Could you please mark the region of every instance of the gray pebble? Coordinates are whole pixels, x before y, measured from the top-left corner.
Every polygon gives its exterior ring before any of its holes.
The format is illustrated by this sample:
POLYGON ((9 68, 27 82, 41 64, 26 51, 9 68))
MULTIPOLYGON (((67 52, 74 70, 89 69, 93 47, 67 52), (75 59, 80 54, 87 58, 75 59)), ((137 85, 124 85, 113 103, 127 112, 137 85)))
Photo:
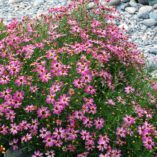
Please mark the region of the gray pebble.
POLYGON ((143 20, 142 23, 147 26, 149 27, 154 26, 157 24, 157 21, 153 19, 145 19, 147 20, 143 20))
POLYGON ((133 14, 138 10, 134 7, 126 7, 125 10, 126 11, 131 14, 133 14))

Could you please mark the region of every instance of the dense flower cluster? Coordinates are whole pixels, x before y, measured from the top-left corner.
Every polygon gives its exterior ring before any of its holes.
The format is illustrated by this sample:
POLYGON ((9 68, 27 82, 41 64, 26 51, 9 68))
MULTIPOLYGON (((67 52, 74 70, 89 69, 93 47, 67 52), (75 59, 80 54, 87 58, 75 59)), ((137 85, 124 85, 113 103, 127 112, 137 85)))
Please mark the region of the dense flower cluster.
POLYGON ((133 43, 128 42, 127 38, 122 32, 114 23, 114 18, 115 9, 100 5, 96 2, 92 9, 88 9, 87 2, 80 1, 80 2, 71 3, 68 7, 53 8, 49 10, 50 15, 41 15, 40 19, 32 20, 26 17, 20 23, 15 19, 1 31, 0 39, 0 143, 7 148, 17 149, 23 148, 34 157, 74 156, 81 157, 100 157, 143 156, 155 156, 157 144, 157 129, 155 126, 156 105, 157 101, 154 93, 156 89, 156 82, 151 82, 153 89, 151 89, 149 80, 143 73, 143 69, 144 60, 133 43))

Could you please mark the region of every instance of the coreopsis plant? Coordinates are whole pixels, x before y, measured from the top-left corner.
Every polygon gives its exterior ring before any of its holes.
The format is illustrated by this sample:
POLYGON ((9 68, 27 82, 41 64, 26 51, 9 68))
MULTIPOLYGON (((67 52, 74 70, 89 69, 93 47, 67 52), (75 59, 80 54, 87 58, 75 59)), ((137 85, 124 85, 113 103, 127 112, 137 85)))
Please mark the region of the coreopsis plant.
POLYGON ((1 25, 0 32, 0 143, 3 147, 2 151, 9 149, 17 150, 21 149, 26 153, 33 157, 128 157, 151 157, 156 155, 157 141, 157 112, 156 108, 157 100, 156 96, 157 84, 145 74, 144 65, 144 59, 134 44, 129 42, 128 39, 120 29, 115 25, 115 19, 117 14, 115 9, 100 5, 97 1, 91 9, 88 5, 89 1, 72 2, 66 7, 54 8, 50 9, 48 15, 42 15, 37 19, 30 19, 26 17, 20 22, 15 19, 10 23, 6 25, 1 25))

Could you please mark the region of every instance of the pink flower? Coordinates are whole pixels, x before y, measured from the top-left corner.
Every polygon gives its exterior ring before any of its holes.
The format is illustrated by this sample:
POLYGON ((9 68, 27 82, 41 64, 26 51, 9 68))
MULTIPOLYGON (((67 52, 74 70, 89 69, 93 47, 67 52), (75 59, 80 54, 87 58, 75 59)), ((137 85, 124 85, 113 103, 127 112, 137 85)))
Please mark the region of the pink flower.
POLYGON ((45 146, 48 147, 52 147, 55 143, 55 141, 52 136, 46 136, 44 139, 45 146))
POLYGON ((18 133, 19 129, 18 125, 14 123, 9 125, 11 126, 10 131, 12 135, 16 135, 18 133))
POLYGON ((71 152, 75 152, 76 150, 76 146, 72 144, 70 144, 67 146, 67 150, 69 150, 71 152))
POLYGON ((101 24, 101 22, 96 20, 93 20, 91 26, 91 27, 96 28, 100 26, 101 24))
POLYGON ((22 101, 24 98, 24 92, 22 91, 16 91, 13 95, 13 97, 15 100, 22 101))
POLYGON ((135 118, 132 117, 128 115, 126 115, 123 119, 126 125, 131 126, 129 125, 135 124, 135 118))
POLYGON ((89 85, 88 87, 87 85, 84 91, 89 94, 94 95, 96 92, 96 90, 93 86, 89 85))
POLYGON ((46 102, 49 104, 53 104, 55 102, 55 98, 56 94, 49 94, 51 95, 47 95, 46 102))
POLYGON ((43 119, 49 117, 51 114, 47 107, 42 107, 38 109, 37 112, 38 117, 43 118, 43 119))
POLYGON ((18 145, 17 145, 19 140, 14 138, 13 140, 9 142, 9 144, 12 148, 13 150, 17 150, 18 149, 18 145))
POLYGON ((60 127, 61 128, 55 128, 54 132, 53 133, 53 137, 55 137, 57 139, 63 139, 65 136, 65 130, 60 127))
POLYGON ((44 154, 39 151, 35 151, 32 156, 33 157, 45 157, 42 155, 44 154))
POLYGON ((33 54, 35 47, 35 46, 30 44, 30 45, 23 46, 22 51, 25 57, 25 58, 30 59, 33 54))
POLYGON ((67 141, 71 141, 76 140, 78 131, 73 129, 72 126, 70 129, 70 127, 66 129, 65 130, 66 134, 65 138, 67 141))
POLYGON ((60 91, 62 86, 63 86, 63 82, 54 82, 54 83, 50 88, 50 94, 54 94, 60 91))
POLYGON ((94 140, 90 140, 92 139, 88 140, 85 142, 85 147, 88 151, 92 151, 95 147, 95 145, 94 140))
POLYGON ((87 74, 83 75, 81 79, 83 81, 81 82, 90 83, 92 80, 93 79, 91 74, 87 74))
POLYGON ((42 82, 46 82, 47 83, 51 78, 51 74, 49 73, 42 73, 41 75, 40 73, 40 78, 42 82))
POLYGON ((84 86, 84 84, 82 80, 80 79, 75 79, 73 82, 74 86, 77 88, 83 88, 84 86))
POLYGON ((28 142, 32 139, 32 135, 27 133, 26 135, 21 138, 21 141, 24 142, 28 142))
POLYGON ((109 139, 107 135, 103 136, 102 135, 100 136, 99 137, 97 149, 98 147, 99 151, 102 151, 107 150, 109 142, 109 139))
POLYGON ((155 145, 155 144, 152 139, 151 137, 148 137, 143 139, 143 143, 146 149, 151 150, 152 150, 155 145))
POLYGON ((127 132, 126 131, 123 127, 118 127, 116 133, 116 135, 124 138, 125 137, 126 137, 127 132))
POLYGON ((94 125, 93 124, 92 120, 88 119, 90 118, 84 117, 82 121, 84 122, 82 123, 86 126, 84 127, 90 128, 94 125))
POLYGON ((57 56, 55 51, 53 50, 48 50, 46 53, 46 58, 48 59, 52 59, 57 60, 57 56))
POLYGON ((105 122, 103 118, 99 118, 95 119, 94 123, 96 127, 96 129, 100 129, 104 127, 104 122, 105 122))
POLYGON ((52 110, 53 112, 53 114, 60 115, 62 111, 63 111, 65 106, 59 103, 55 103, 52 110))
POLYGON ((38 130, 39 123, 37 119, 33 119, 31 123, 30 128, 31 129, 35 131, 37 128, 38 130))
POLYGON ((11 76, 16 75, 17 77, 17 75, 20 71, 23 64, 17 60, 15 61, 11 61, 10 60, 9 65, 6 66, 6 67, 9 72, 11 76))
POLYGON ((35 93, 38 89, 38 87, 36 86, 30 86, 30 92, 35 93))
POLYGON ((16 113, 12 110, 8 110, 10 111, 6 112, 6 119, 11 121, 12 122, 13 122, 16 116, 16 113))
POLYGON ((84 115, 85 114, 81 111, 75 111, 75 118, 81 120, 83 119, 84 115))
POLYGON ((37 108, 37 107, 33 105, 29 105, 24 108, 24 110, 28 113, 36 110, 37 108))
POLYGON ((128 87, 125 87, 125 92, 128 94, 132 93, 136 90, 132 87, 130 86, 126 86, 128 87))
POLYGON ((66 106, 68 106, 70 101, 70 97, 65 94, 64 94, 60 96, 58 100, 60 103, 66 106))
POLYGON ((2 125, 0 125, 0 134, 4 135, 8 134, 9 130, 8 126, 2 125))
POLYGON ((90 152, 83 152, 85 153, 78 154, 77 157, 87 157, 89 153, 90 152))
POLYGON ((8 75, 2 75, 0 78, 0 84, 4 85, 2 84, 8 84, 10 81, 10 79, 8 75))
POLYGON ((45 128, 42 128, 38 131, 40 132, 39 136, 44 139, 45 138, 50 136, 51 134, 52 133, 45 128))
POLYGON ((55 157, 55 153, 52 149, 51 151, 48 151, 45 153, 46 157, 55 157))
POLYGON ((152 86, 153 89, 156 90, 157 90, 157 83, 153 83, 152 86))
POLYGON ((15 83, 18 87, 22 85, 25 85, 27 82, 27 80, 25 76, 19 76, 15 81, 15 83))
POLYGON ((111 99, 108 99, 106 103, 112 106, 115 106, 115 102, 111 99))
POLYGON ((91 137, 89 132, 85 130, 82 130, 81 133, 80 131, 81 137, 83 140, 87 140, 91 137))
POLYGON ((122 150, 112 149, 110 150, 108 150, 104 157, 121 157, 122 156, 121 151, 122 150))
POLYGON ((0 98, 4 98, 4 100, 6 100, 11 97, 11 94, 12 90, 8 88, 7 87, 4 91, 0 92, 0 98))
POLYGON ((27 130, 30 128, 30 124, 25 120, 22 120, 19 124, 19 129, 20 131, 27 130))

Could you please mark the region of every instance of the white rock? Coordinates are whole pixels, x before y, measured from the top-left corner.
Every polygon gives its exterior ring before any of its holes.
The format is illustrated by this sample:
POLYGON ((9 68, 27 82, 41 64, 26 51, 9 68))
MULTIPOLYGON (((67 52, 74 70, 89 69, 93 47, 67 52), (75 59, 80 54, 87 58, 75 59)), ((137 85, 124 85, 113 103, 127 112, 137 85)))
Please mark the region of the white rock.
POLYGON ((33 4, 34 6, 38 6, 42 4, 43 2, 44 4, 44 0, 35 0, 33 4))
POLYGON ((137 9, 134 7, 126 7, 125 9, 128 13, 133 14, 135 13, 137 9))
POLYGON ((149 74, 154 78, 157 78, 157 70, 154 70, 154 71, 149 74))
POLYGON ((92 9, 95 5, 95 3, 94 2, 90 2, 87 6, 87 9, 92 9))
POLYGON ((8 2, 9 4, 21 2, 23 0, 9 0, 8 2))
POLYGON ((153 19, 157 20, 157 12, 153 11, 155 12, 150 12, 149 15, 150 18, 153 19))
POLYGON ((128 28, 127 24, 124 23, 118 26, 118 27, 127 31, 129 30, 129 26, 128 28))
POLYGON ((154 4, 153 7, 155 9, 157 9, 157 4, 154 4))
POLYGON ((157 57, 155 56, 153 56, 145 59, 147 60, 146 65, 146 66, 149 71, 156 70, 157 68, 157 57))
POLYGON ((154 19, 148 19, 144 20, 141 22, 147 26, 152 27, 150 26, 155 26, 157 23, 157 21, 154 19))
POLYGON ((151 6, 143 6, 139 9, 138 16, 140 18, 146 18, 146 16, 147 16, 149 12, 153 10, 153 7, 151 6))
POLYGON ((132 7, 137 7, 138 5, 135 0, 130 0, 129 5, 132 7))

